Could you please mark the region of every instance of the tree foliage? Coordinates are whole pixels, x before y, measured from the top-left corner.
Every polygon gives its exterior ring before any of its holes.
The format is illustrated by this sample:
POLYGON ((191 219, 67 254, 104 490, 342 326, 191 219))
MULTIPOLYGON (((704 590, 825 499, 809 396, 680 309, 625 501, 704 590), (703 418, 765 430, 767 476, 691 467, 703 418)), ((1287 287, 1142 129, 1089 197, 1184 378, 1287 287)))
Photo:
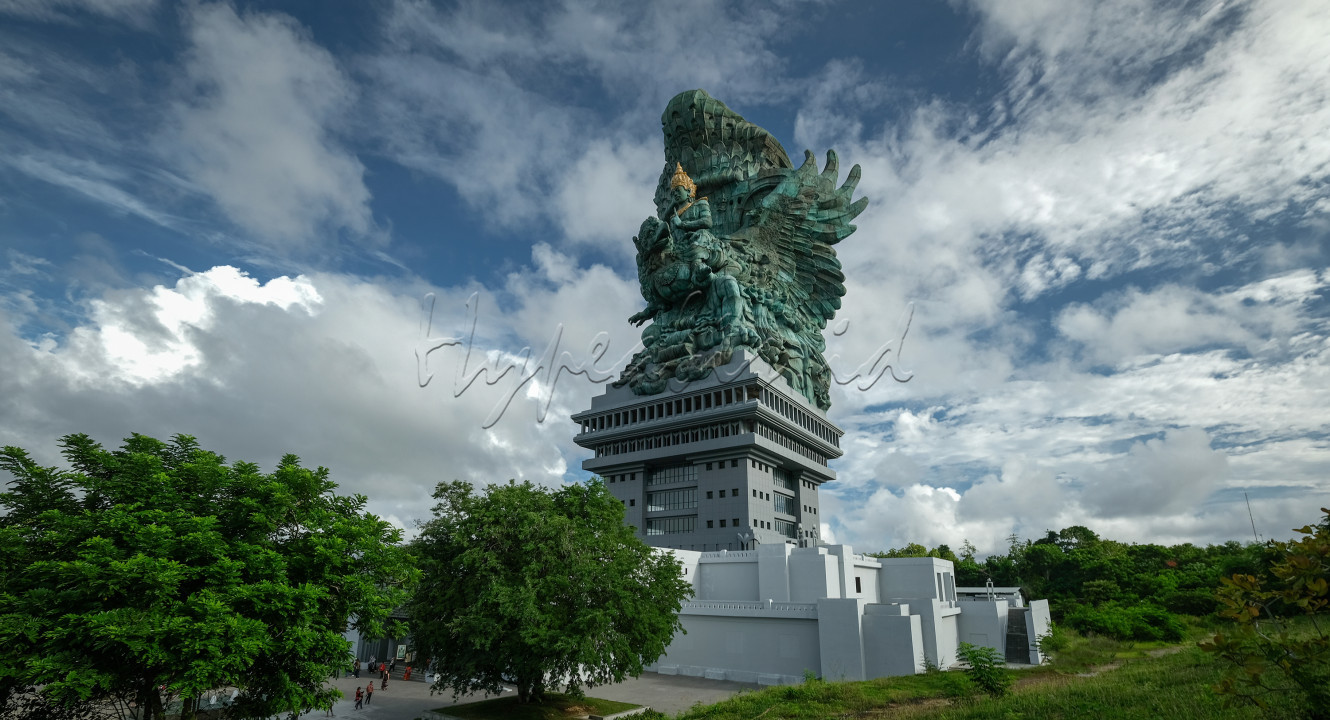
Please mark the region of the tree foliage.
POLYGON ((1169 546, 1127 543, 1104 538, 1085 526, 1071 526, 1058 531, 1049 530, 1039 540, 1023 540, 1014 534, 1008 538, 1008 551, 977 560, 973 546, 966 541, 958 558, 944 544, 932 549, 915 543, 873 555, 880 557, 937 557, 953 560, 958 587, 982 587, 991 579, 996 586, 1020 587, 1027 598, 1048 598, 1054 620, 1071 629, 1105 635, 1124 640, 1179 640, 1185 627, 1180 615, 1211 616, 1220 608, 1213 592, 1222 577, 1237 572, 1260 574, 1269 561, 1267 548, 1233 542, 1205 547, 1183 544, 1169 546))
POLYGON ((993 648, 973 645, 967 642, 959 642, 957 657, 966 664, 965 672, 967 677, 980 689, 994 697, 1001 697, 1006 695, 1013 681, 1011 674, 1006 670, 1004 658, 993 648))
POLYGON ((231 712, 240 717, 262 717, 328 706, 339 695, 323 681, 347 662, 348 645, 343 635, 350 617, 370 635, 383 634, 389 613, 406 601, 415 573, 397 530, 363 511, 365 497, 336 496, 327 468, 304 469, 295 455, 286 455, 271 475, 244 461, 228 465, 222 456, 200 449, 193 437, 178 435, 168 444, 136 433, 117 451, 107 451, 85 435, 67 435, 60 443, 71 470, 38 466, 22 448, 4 447, 0 466, 14 477, 0 501, 0 645, 22 662, 0 662, 0 696, 31 701, 30 688, 41 687, 42 702, 61 707, 113 707, 140 719, 158 718, 172 698, 182 700, 185 718, 194 713, 195 701, 204 691, 231 686, 241 689, 231 712))
POLYGON ((635 676, 661 655, 680 625, 677 614, 691 590, 674 556, 653 551, 635 537, 633 529, 624 523, 622 506, 598 480, 550 491, 527 484, 490 485, 480 494, 464 482, 438 485, 433 519, 424 524, 414 546, 423 574, 421 586, 409 608, 413 632, 422 657, 430 658, 439 677, 434 689, 499 694, 505 684, 516 685, 521 702, 539 702, 546 688, 563 684, 569 693, 635 676))
POLYGON ((1224 579, 1219 594, 1223 609, 1221 614, 1236 621, 1236 625, 1228 634, 1220 633, 1201 647, 1226 661, 1230 669, 1217 690, 1234 701, 1267 707, 1267 697, 1291 695, 1300 698, 1309 718, 1330 718, 1330 628, 1325 627, 1325 612, 1330 603, 1330 509, 1321 508, 1325 516, 1320 524, 1295 530, 1305 537, 1294 541, 1269 543, 1275 561, 1269 566, 1269 579, 1241 573, 1224 579), (1292 627, 1285 618, 1291 615, 1305 615, 1308 628, 1292 627))

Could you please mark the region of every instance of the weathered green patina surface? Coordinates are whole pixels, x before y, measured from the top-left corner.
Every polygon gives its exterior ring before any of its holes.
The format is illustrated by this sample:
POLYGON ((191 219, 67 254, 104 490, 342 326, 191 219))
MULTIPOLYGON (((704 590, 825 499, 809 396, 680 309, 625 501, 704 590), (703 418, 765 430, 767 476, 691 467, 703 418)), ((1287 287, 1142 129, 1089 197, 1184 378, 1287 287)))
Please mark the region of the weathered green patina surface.
POLYGON ((867 206, 867 199, 851 200, 861 172, 857 164, 838 188, 838 156, 831 150, 821 172, 811 152, 806 152, 804 165, 795 169, 781 145, 765 130, 747 121, 703 90, 691 90, 673 97, 662 116, 666 162, 654 197, 658 215, 645 219, 635 239, 639 279, 647 307, 629 319, 636 324, 653 321, 642 333, 643 350, 635 356, 616 385, 628 384, 637 395, 663 392, 670 380, 693 381, 730 361, 736 348, 748 347, 783 374, 790 385, 823 410, 829 407, 829 377, 821 332, 838 309, 846 287, 833 246, 856 229, 850 222, 867 206))

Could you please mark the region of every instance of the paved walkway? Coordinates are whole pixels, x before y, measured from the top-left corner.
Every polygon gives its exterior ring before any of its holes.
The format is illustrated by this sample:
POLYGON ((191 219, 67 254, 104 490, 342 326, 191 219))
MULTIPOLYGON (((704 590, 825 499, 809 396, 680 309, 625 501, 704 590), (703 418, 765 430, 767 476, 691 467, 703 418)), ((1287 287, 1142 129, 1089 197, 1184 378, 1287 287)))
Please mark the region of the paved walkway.
MULTIPOLYGON (((595 697, 649 706, 667 714, 679 713, 697 703, 708 704, 720 701, 746 689, 757 689, 757 685, 679 676, 668 676, 645 672, 641 677, 615 685, 594 688, 588 694, 595 697)), ((333 707, 334 717, 371 720, 412 720, 435 717, 430 711, 457 704, 486 699, 482 696, 463 697, 454 701, 450 693, 430 696, 428 684, 417 680, 405 681, 398 678, 390 679, 388 690, 380 690, 377 677, 372 702, 359 710, 354 710, 354 695, 357 687, 364 687, 369 681, 368 673, 363 673, 361 678, 339 678, 331 682, 347 696, 333 707)), ((325 711, 315 711, 302 716, 302 720, 327 717, 325 711)), ((505 696, 516 693, 510 690, 505 696)))

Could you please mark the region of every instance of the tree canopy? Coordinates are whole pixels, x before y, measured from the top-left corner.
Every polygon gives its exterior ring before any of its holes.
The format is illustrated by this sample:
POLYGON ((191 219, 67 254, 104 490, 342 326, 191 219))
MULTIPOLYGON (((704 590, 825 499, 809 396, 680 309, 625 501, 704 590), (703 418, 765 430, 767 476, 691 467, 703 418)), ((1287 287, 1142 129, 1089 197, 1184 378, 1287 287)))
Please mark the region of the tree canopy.
POLYGON ((1227 675, 1217 689, 1235 703, 1250 703, 1265 709, 1270 696, 1293 697, 1310 719, 1330 719, 1330 627, 1326 627, 1325 611, 1330 608, 1330 508, 1322 508, 1322 522, 1295 530, 1305 537, 1290 541, 1269 543, 1272 560, 1264 577, 1240 573, 1225 578, 1219 592, 1222 616, 1236 621, 1232 629, 1217 634, 1201 646, 1225 662, 1227 675), (1304 615, 1308 626, 1302 630, 1291 626, 1284 617, 1304 615))
POLYGON ((454 482, 437 486, 434 518, 424 524, 414 546, 422 572, 422 582, 409 608, 412 631, 421 656, 431 659, 438 676, 434 689, 499 694, 505 685, 516 685, 521 702, 539 701, 547 686, 564 685, 569 693, 636 675, 661 656, 680 624, 677 614, 691 590, 676 559, 669 553, 654 551, 635 537, 633 529, 625 524, 623 508, 599 480, 548 491, 528 483, 489 486, 478 494, 469 483, 454 482))
POLYGON ((1027 598, 1049 599, 1054 621, 1078 630, 1125 639, 1148 640, 1180 639, 1184 627, 1178 615, 1209 616, 1220 608, 1214 592, 1221 578, 1236 572, 1255 573, 1268 562, 1266 549, 1233 541, 1213 546, 1138 544, 1105 539, 1084 526, 1072 526, 1058 531, 1048 530, 1042 538, 1032 541, 1010 536, 1008 553, 991 554, 981 562, 976 558, 974 545, 964 541, 959 558, 944 544, 931 549, 916 543, 872 554, 877 557, 936 557, 953 561, 958 587, 982 587, 990 579, 998 586, 1020 586, 1027 598))
POLYGON ((200 449, 194 438, 178 434, 170 444, 137 434, 110 452, 82 434, 65 436, 60 443, 71 470, 40 466, 16 446, 0 450, 0 467, 14 476, 0 500, 0 643, 17 662, 0 663, 0 701, 20 700, 37 688, 55 706, 115 706, 143 719, 158 718, 173 697, 182 700, 184 717, 193 713, 197 696, 210 690, 236 686, 241 691, 231 709, 236 717, 264 717, 328 706, 339 694, 324 681, 348 662, 348 619, 370 635, 383 635, 390 612, 405 602, 417 574, 395 528, 364 511, 365 497, 336 495, 327 468, 305 469, 294 454, 285 456, 274 473, 200 449))

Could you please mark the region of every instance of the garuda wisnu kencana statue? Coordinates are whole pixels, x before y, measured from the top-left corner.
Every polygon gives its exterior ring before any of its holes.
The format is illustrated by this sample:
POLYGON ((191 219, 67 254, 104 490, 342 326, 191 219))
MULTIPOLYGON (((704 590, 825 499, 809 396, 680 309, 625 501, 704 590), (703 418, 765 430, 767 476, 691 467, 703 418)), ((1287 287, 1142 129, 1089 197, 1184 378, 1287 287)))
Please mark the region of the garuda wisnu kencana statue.
POLYGON ((781 145, 765 130, 747 121, 701 89, 674 96, 662 116, 666 162, 654 196, 658 215, 645 219, 635 240, 640 285, 647 307, 629 319, 636 325, 652 320, 642 333, 643 350, 635 355, 616 385, 628 384, 637 395, 662 393, 670 380, 692 381, 731 361, 735 348, 747 347, 781 373, 793 388, 824 410, 829 407, 830 374, 823 353, 825 345, 821 332, 840 306, 844 277, 833 246, 856 230, 850 222, 867 206, 867 198, 851 201, 860 176, 859 165, 852 167, 844 184, 837 188, 839 169, 836 153, 830 150, 822 171, 808 150, 803 165, 795 169, 781 145))

